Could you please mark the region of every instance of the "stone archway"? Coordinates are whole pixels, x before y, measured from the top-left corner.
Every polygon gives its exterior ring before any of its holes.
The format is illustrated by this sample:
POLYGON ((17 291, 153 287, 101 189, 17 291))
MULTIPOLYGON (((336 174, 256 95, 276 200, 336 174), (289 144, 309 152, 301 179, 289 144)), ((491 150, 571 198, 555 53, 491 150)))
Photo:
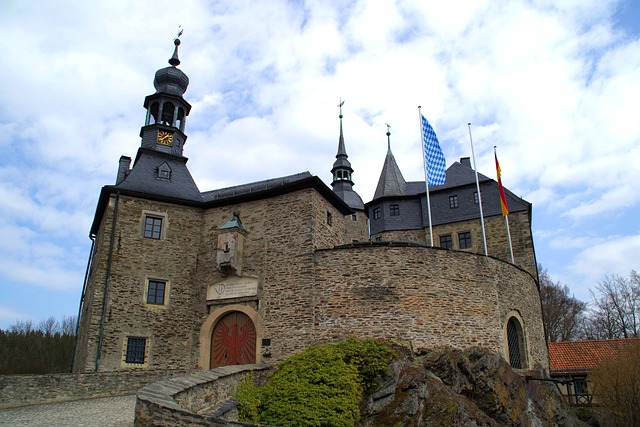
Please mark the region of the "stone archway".
POLYGON ((256 360, 256 331, 255 326, 249 316, 239 311, 233 311, 226 314, 219 319, 214 328, 211 338, 210 363, 209 366, 212 368, 229 365, 255 364, 256 360))
MULTIPOLYGON (((212 369, 214 365, 217 345, 215 334, 219 334, 219 340, 222 341, 226 332, 226 337, 227 345, 233 345, 233 340, 239 338, 243 343, 245 355, 244 359, 240 358, 240 363, 261 363, 260 344, 262 337, 262 328, 258 312, 252 308, 244 305, 236 304, 231 305, 225 306, 213 310, 201 326, 199 339, 200 347, 200 351, 198 359, 200 368, 205 370, 212 369), (243 321, 246 325, 248 320, 253 327, 253 333, 249 331, 250 326, 243 329, 243 321), (251 362, 244 362, 244 360, 252 360, 251 362), (246 334, 247 339, 242 339, 246 334), (248 338, 251 333, 253 338, 248 338), (232 316, 227 318, 227 314, 232 316), (235 334, 236 338, 231 338, 235 334), (247 354, 251 356, 247 359, 247 354), (234 333, 234 324, 236 325, 234 333)), ((227 361, 231 355, 235 359, 236 355, 227 353, 227 361)), ((223 366, 219 364, 215 366, 223 366)))

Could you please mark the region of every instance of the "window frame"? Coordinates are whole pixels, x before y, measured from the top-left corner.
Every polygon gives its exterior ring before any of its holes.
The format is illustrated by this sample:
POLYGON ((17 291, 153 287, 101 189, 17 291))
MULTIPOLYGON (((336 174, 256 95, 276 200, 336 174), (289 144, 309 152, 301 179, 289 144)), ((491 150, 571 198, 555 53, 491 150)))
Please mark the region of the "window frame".
POLYGON ((168 226, 168 215, 164 213, 146 210, 143 210, 140 222, 141 233, 142 237, 153 241, 158 240, 164 240, 166 237, 166 233, 168 226), (147 226, 150 220, 152 221, 151 226, 152 227, 149 231, 147 226), (154 228, 158 227, 157 223, 159 220, 159 231, 154 228))
POLYGON ((524 370, 528 369, 529 363, 528 353, 523 320, 517 312, 513 311, 507 315, 504 330, 504 335, 506 347, 506 358, 508 362, 514 370, 524 370))
POLYGON ((400 213, 399 204, 390 204, 389 207, 389 215, 392 216, 400 216, 400 213))
POLYGON ((449 205, 450 209, 454 209, 459 207, 458 196, 456 195, 453 195, 449 196, 449 205))
POLYGON ((380 207, 374 207, 372 213, 373 219, 379 219, 380 217, 380 207))
POLYGON ((446 249, 450 250, 453 249, 453 241, 451 233, 446 235, 443 235, 439 236, 439 241, 440 247, 446 249), (443 245, 443 239, 447 239, 448 237, 448 245, 443 245))
POLYGON ((148 360, 149 338, 144 336, 130 335, 132 336, 125 336, 124 339, 123 360, 123 364, 127 366, 135 366, 137 367, 148 366, 148 360), (140 343, 142 344, 140 349, 140 343))
POLYGON ((458 233, 458 245, 459 249, 468 249, 472 248, 472 238, 470 230, 465 232, 462 232, 458 233), (463 242, 465 242, 465 244, 463 247, 463 242))
POLYGON ((146 289, 147 291, 145 297, 146 304, 160 306, 165 305, 167 288, 167 281, 163 280, 155 279, 147 279, 146 284, 147 282, 146 289), (160 302, 158 302, 158 285, 162 285, 162 288, 161 292, 162 294, 160 302), (156 285, 152 287, 154 287, 153 294, 151 293, 152 285, 156 285), (150 299, 153 298, 153 301, 150 299))

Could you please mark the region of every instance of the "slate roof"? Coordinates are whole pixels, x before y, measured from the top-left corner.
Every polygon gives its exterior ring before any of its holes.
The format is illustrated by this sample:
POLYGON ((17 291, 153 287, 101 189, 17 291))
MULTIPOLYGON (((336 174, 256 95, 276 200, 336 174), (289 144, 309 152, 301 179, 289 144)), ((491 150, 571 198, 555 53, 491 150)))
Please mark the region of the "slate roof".
POLYGON ((620 353, 630 348, 634 345, 640 345, 640 338, 630 338, 626 339, 594 340, 555 342, 549 342, 550 360, 550 372, 552 376, 556 376, 572 374, 586 374, 595 368, 604 360, 618 357, 620 353))
POLYGON ((202 202, 202 196, 186 165, 187 158, 164 153, 144 148, 139 148, 134 165, 124 180, 113 187, 117 190, 128 191, 170 199, 198 202, 202 202), (171 180, 163 180, 158 178, 157 170, 165 161, 171 169, 171 180))
POLYGON ((356 192, 351 188, 351 184, 349 183, 337 181, 333 183, 333 189, 334 193, 338 195, 347 205, 353 209, 360 210, 364 210, 364 204, 362 199, 357 192, 356 192))
MULTIPOLYGON (((432 221, 433 225, 438 225, 480 218, 478 205, 473 202, 473 195, 476 191, 475 173, 468 158, 464 158, 459 162, 453 162, 446 171, 446 182, 442 185, 429 187, 432 221), (457 195, 460 200, 459 208, 451 209, 449 203, 449 196, 457 195)), ((367 203, 366 207, 379 204, 381 199, 391 199, 396 200, 421 198, 420 203, 416 203, 414 209, 419 209, 425 221, 429 221, 426 212, 421 212, 426 204, 426 187, 424 181, 417 181, 405 182, 392 155, 389 150, 373 200, 367 203)), ((478 172, 482 198, 483 213, 485 217, 502 215, 498 187, 496 181, 478 172)), ((505 194, 510 212, 530 211, 531 204, 505 188, 505 194)), ((384 224, 383 230, 398 229, 398 225, 384 224)), ((404 209, 411 208, 405 205, 404 209)))
POLYGON ((103 187, 99 199, 90 233, 96 234, 109 199, 109 195, 116 192, 139 197, 204 208, 208 208, 261 199, 307 188, 313 188, 317 191, 338 209, 343 215, 352 214, 353 210, 336 194, 323 183, 318 177, 306 172, 200 193, 186 166, 186 158, 164 154, 151 150, 140 148, 134 166, 124 180, 116 185, 108 185, 103 187), (157 169, 165 160, 172 169, 171 182, 157 179, 157 169))
POLYGON ((375 191, 373 200, 384 197, 402 195, 406 194, 407 183, 404 178, 390 149, 389 149, 386 156, 378 183, 375 191))

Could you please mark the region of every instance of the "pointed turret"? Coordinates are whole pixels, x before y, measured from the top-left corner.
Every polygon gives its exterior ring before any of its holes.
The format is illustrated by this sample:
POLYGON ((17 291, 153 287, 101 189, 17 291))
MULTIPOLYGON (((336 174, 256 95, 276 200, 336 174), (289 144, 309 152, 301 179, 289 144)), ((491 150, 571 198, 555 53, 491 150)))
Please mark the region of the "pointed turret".
POLYGON ((336 160, 331 171, 333 177, 332 186, 334 192, 353 209, 358 210, 364 210, 364 204, 361 198, 353 189, 352 175, 353 171, 346 152, 344 140, 342 118, 343 120, 342 107, 345 101, 341 101, 339 105, 340 111, 339 117, 340 121, 340 131, 338 147, 338 151, 336 155, 336 160))
POLYGON ((390 127, 387 123, 387 129, 388 149, 380 177, 376 189, 373 200, 386 196, 393 196, 405 194, 407 184, 396 162, 390 147, 390 127))

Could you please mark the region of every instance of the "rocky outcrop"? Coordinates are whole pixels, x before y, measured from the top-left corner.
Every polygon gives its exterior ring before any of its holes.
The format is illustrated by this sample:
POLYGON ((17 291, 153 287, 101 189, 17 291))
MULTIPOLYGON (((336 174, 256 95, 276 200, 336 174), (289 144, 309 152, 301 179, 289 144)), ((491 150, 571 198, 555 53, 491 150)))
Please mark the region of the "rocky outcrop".
POLYGON ((564 403, 554 384, 529 378, 544 378, 543 372, 528 372, 526 376, 516 372, 498 355, 481 348, 473 348, 464 351, 451 349, 434 350, 416 357, 405 353, 392 364, 388 378, 382 380, 378 388, 368 393, 362 404, 360 425, 364 427, 383 426, 521 426, 525 427, 560 426, 571 427, 585 426, 564 403))

